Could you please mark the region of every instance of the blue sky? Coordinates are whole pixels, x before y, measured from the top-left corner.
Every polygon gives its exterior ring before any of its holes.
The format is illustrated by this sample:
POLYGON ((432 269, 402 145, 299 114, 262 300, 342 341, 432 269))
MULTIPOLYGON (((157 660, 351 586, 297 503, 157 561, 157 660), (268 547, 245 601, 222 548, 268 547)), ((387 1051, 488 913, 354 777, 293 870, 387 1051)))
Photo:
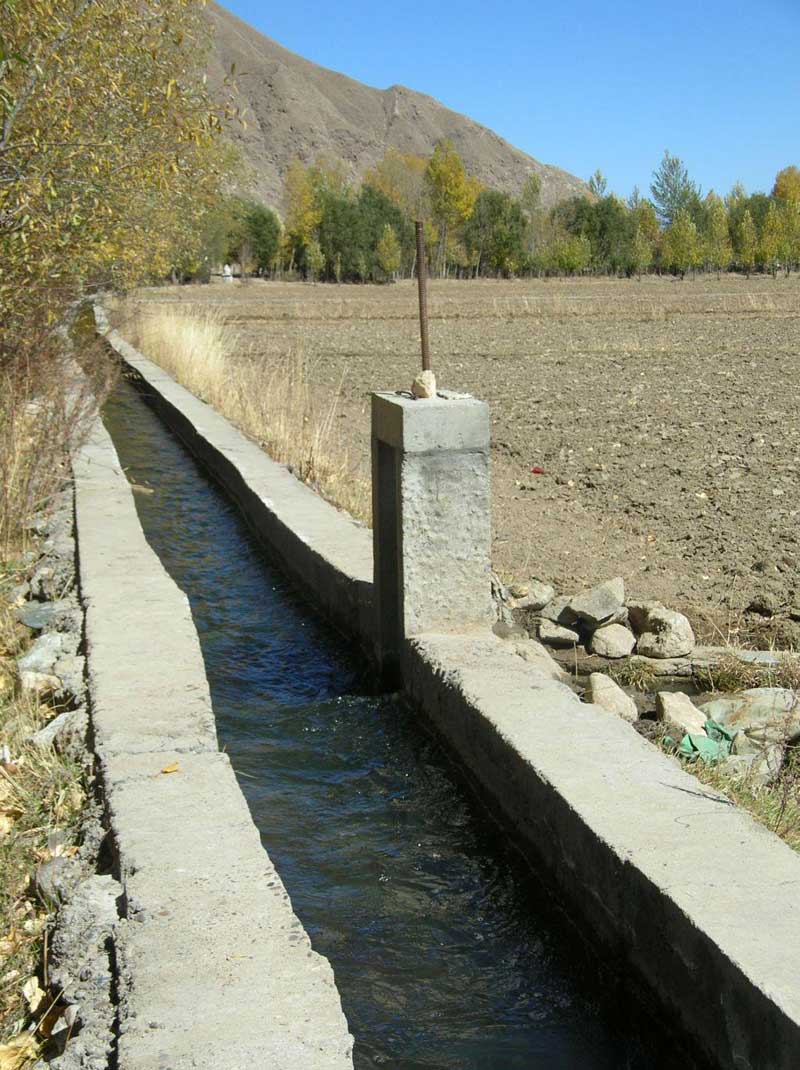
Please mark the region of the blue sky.
POLYGON ((230 10, 289 49, 380 89, 398 83, 426 93, 487 125, 529 154, 586 178, 599 166, 608 177, 610 188, 626 197, 637 183, 644 193, 665 148, 681 157, 702 187, 724 193, 739 179, 749 191, 770 189, 777 171, 791 162, 800 165, 800 0, 664 0, 572 0, 571 4, 517 0, 494 4, 471 0, 382 4, 360 0, 312 0, 286 5, 265 4, 262 0, 222 0, 230 10))

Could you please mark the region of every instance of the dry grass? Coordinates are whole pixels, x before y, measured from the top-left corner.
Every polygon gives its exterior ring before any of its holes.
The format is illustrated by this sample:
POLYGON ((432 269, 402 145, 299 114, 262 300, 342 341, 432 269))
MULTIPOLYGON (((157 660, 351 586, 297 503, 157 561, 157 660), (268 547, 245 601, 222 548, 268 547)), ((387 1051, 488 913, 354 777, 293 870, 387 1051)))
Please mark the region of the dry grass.
POLYGON ((744 661, 732 652, 712 665, 695 672, 694 682, 699 689, 716 693, 728 693, 760 687, 779 687, 800 692, 800 657, 793 654, 785 654, 780 656, 776 665, 760 665, 744 661))
POLYGON ((698 760, 691 765, 691 771, 701 783, 723 794, 735 804, 749 811, 754 818, 782 839, 796 851, 800 851, 800 756, 791 751, 776 782, 766 786, 760 785, 748 774, 732 774, 726 770, 725 763, 705 763, 698 760))
POLYGON ((58 1015, 51 1006, 59 994, 48 991, 44 953, 47 907, 32 893, 32 877, 37 865, 59 853, 72 853, 84 795, 79 768, 50 748, 43 750, 29 742, 30 736, 52 718, 57 710, 17 691, 14 659, 28 643, 27 630, 16 623, 6 592, 15 579, 15 570, 7 564, 0 568, 0 789, 0 1011, 0 1043, 9 1041, 20 1058, 19 1067, 27 1065, 21 1055, 26 1050, 32 1058, 43 1044, 58 1015), (58 831, 61 846, 49 848, 48 838, 58 831))
POLYGON ((123 305, 121 312, 122 331, 132 344, 195 394, 221 412, 277 460, 286 464, 296 477, 318 490, 325 498, 363 522, 370 523, 370 490, 368 480, 337 439, 341 386, 330 395, 317 394, 312 387, 313 372, 301 351, 294 349, 267 368, 248 353, 235 326, 225 322, 215 308, 186 313, 170 309, 123 305))
POLYGON ((0 552, 4 560, 26 548, 25 520, 43 504, 63 481, 69 458, 84 439, 97 401, 107 387, 110 366, 97 347, 86 349, 82 360, 83 376, 66 351, 61 338, 46 334, 31 343, 27 351, 14 353, 14 358, 0 361, 0 552))

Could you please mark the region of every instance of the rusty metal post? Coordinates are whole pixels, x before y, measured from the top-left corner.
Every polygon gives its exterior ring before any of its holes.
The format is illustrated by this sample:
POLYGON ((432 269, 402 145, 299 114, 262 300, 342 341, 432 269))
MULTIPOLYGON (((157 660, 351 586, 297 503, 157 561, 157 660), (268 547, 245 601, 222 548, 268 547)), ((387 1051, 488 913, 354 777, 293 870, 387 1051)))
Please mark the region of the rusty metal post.
POLYGON ((422 357, 422 371, 431 370, 428 330, 427 295, 427 268, 425 255, 423 225, 423 221, 416 221, 415 228, 416 232, 417 266, 419 301, 419 311, 422 357))

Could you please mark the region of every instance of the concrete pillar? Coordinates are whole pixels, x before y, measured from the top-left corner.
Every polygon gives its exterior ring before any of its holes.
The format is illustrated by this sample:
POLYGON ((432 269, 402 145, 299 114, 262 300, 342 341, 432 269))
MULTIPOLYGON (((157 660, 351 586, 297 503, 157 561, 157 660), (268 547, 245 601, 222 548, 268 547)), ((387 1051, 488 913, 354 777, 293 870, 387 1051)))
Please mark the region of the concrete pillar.
POLYGON ((407 394, 381 393, 372 394, 372 466, 374 577, 377 628, 376 647, 386 681, 399 681, 404 639, 424 632, 457 633, 490 627, 494 619, 491 595, 490 543, 489 418, 488 405, 469 396, 442 391, 435 399, 414 399, 407 394))

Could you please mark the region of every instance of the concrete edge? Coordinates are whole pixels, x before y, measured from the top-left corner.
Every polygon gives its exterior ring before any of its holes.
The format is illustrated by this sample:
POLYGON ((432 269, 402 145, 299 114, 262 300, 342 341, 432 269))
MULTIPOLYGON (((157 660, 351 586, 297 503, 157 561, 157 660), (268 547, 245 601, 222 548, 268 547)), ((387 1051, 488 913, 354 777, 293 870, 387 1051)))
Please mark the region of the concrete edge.
POLYGON ((328 961, 313 951, 281 881, 263 847, 227 756, 219 753, 203 661, 188 602, 147 543, 139 523, 132 494, 106 430, 99 419, 73 467, 81 599, 84 605, 91 729, 123 896, 115 938, 118 1000, 117 1065, 123 1070, 188 1070, 199 1065, 232 1070, 253 1066, 278 1066, 292 1070, 345 1070, 352 1067, 352 1042, 328 961))
MULTIPOLYGON (((540 673, 494 636, 422 636, 408 644, 404 657, 407 689, 495 809, 501 813, 536 867, 544 866, 583 930, 654 995, 715 1065, 756 1070, 789 1070, 800 1064, 800 977, 793 957, 800 944, 800 857, 742 811, 723 802, 629 727, 540 673)), ((164 419, 207 464, 205 452, 223 452, 231 426, 216 414, 213 429, 204 417, 209 410, 112 333, 111 345, 145 380, 164 419), (208 442, 224 424, 222 443, 208 442)), ((228 451, 225 464, 209 465, 224 488, 241 504, 242 486, 252 478, 228 451)), ((360 603, 371 611, 350 614, 343 627, 367 645, 372 637, 371 594, 360 603)), ((270 549, 270 508, 251 487, 252 522, 270 549)), ((309 542, 305 535, 283 540, 277 554, 290 576, 297 578, 299 563, 285 558, 309 542)), ((337 580, 327 574, 318 593, 306 574, 300 584, 325 612, 337 580)), ((267 473, 277 466, 260 451, 248 461, 267 473)), ((336 523, 337 510, 323 502, 329 522, 336 523)), ((362 565, 358 582, 367 583, 362 565)))
POLYGON ((216 479, 237 504, 260 544, 312 603, 339 629, 360 640, 371 658, 374 652, 374 615, 372 595, 372 531, 326 501, 292 475, 287 468, 268 457, 258 445, 133 348, 115 330, 104 332, 107 342, 135 375, 136 382, 160 417, 216 479))

